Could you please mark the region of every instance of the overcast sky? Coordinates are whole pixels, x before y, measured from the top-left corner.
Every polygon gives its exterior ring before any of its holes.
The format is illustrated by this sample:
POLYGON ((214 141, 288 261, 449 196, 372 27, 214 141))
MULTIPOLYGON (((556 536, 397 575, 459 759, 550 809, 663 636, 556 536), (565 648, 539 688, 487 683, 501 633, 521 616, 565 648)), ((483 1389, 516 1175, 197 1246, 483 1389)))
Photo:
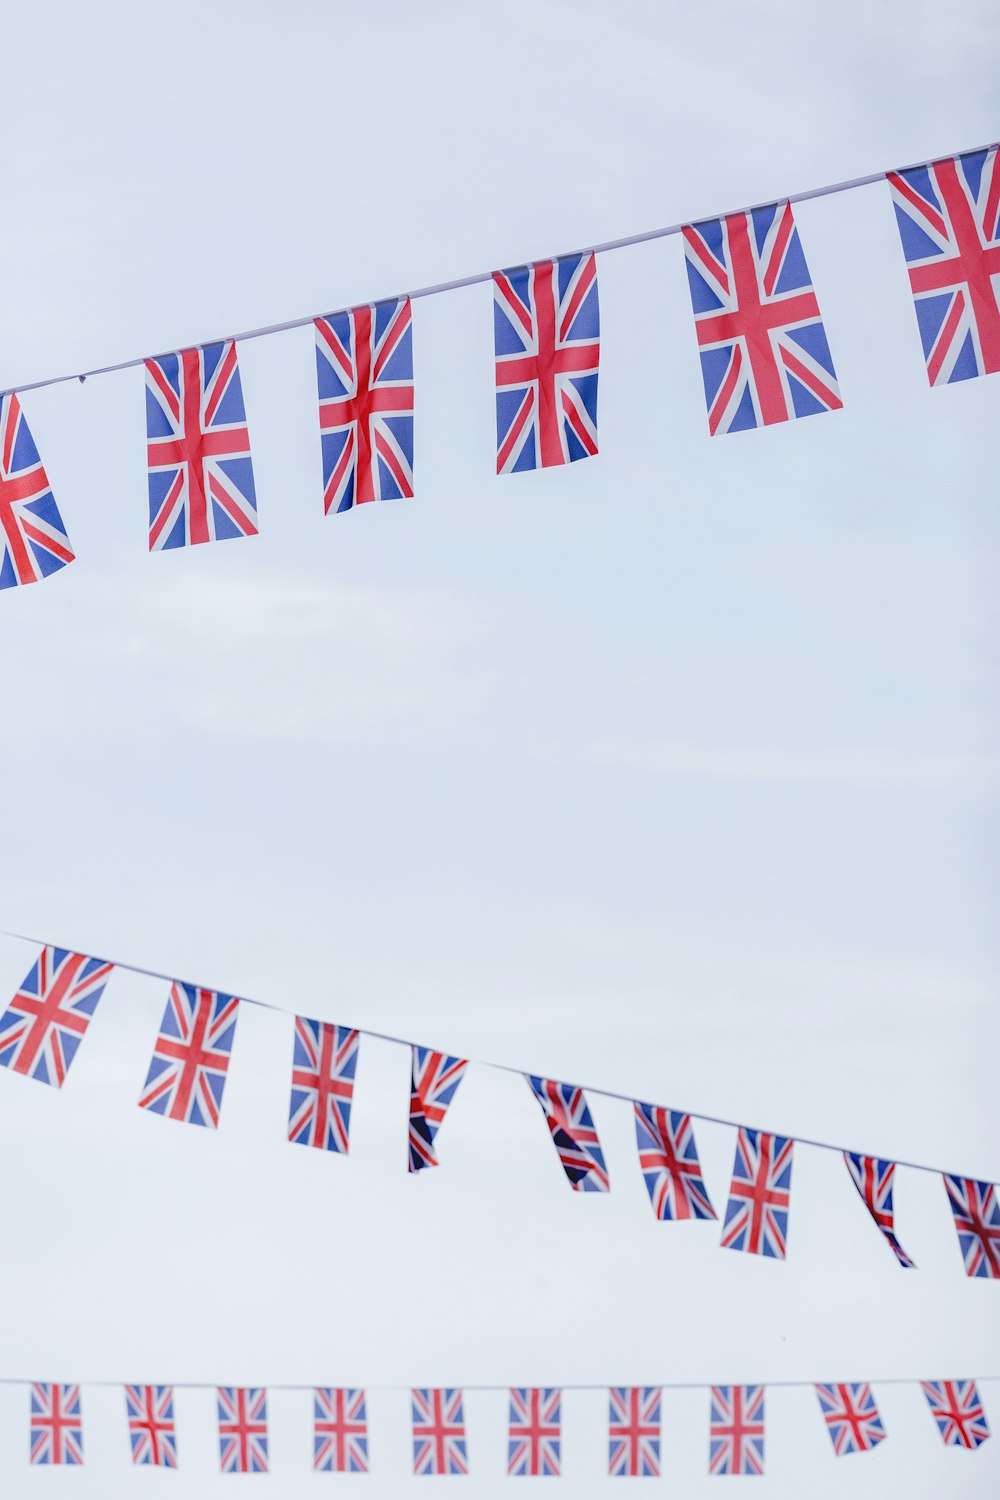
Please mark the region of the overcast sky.
MULTIPOLYGON (((490 287, 415 303, 416 498, 324 519, 310 329, 240 346, 261 536, 148 557, 142 371, 27 394, 22 401, 79 559, 49 582, 0 594, 5 779, 1 925, 336 1020, 764 1127, 999 1180, 997 1068, 998 377, 929 391, 888 191, 882 184, 802 205, 796 215, 841 385, 843 412, 710 440, 679 239, 601 257, 600 456, 561 470, 496 478, 490 287)), ((999 16, 988 2, 641 4, 499 0, 493 4, 48 3, 7 13, 1 387, 150 353, 977 146, 1000 135, 999 16)), ((1000 1290, 966 1278, 939 1178, 901 1173, 896 1225, 920 1271, 899 1271, 833 1153, 796 1151, 787 1263, 718 1252, 718 1225, 657 1224, 644 1197, 627 1105, 592 1099, 613 1183, 608 1197, 570 1192, 528 1090, 516 1076, 471 1069, 439 1137, 441 1169, 406 1178, 407 1052, 363 1039, 348 1159, 287 1145, 291 1020, 244 1008, 217 1134, 152 1117, 135 1106, 166 995, 163 983, 115 976, 62 1092, 2 1076, 5 1313, 0 1375, 12 1378, 397 1385, 875 1379, 1000 1373, 1000 1290)), ((972 1455, 944 1451, 916 1386, 876 1387, 890 1437, 875 1454, 835 1462, 810 1389, 770 1393, 765 1495, 983 1497, 1000 1485, 1000 1440, 972 1455)), ((0 1388, 0 1466, 16 1496, 222 1495, 210 1392, 179 1398, 182 1479, 130 1468, 121 1390, 84 1390, 86 1469, 69 1476, 28 1469, 27 1390, 0 1388)), ((662 1483, 675 1495, 710 1495, 706 1392, 667 1395, 662 1483)), ((330 1486, 375 1500, 410 1490, 406 1397, 386 1390, 371 1397, 373 1474, 330 1486)), ((272 1474, 253 1490, 291 1500, 316 1493, 307 1395, 272 1398, 272 1474)), ((566 1398, 564 1468, 578 1498, 606 1493, 606 1403, 599 1393, 566 1398)), ((471 1495, 507 1495, 503 1395, 470 1397, 471 1495)), ((710 1194, 724 1207, 734 1131, 697 1129, 710 1194)), ((16 989, 36 950, 1 940, 0 994, 16 989)), ((982 1390, 1000 1439, 1000 1382, 982 1390)))

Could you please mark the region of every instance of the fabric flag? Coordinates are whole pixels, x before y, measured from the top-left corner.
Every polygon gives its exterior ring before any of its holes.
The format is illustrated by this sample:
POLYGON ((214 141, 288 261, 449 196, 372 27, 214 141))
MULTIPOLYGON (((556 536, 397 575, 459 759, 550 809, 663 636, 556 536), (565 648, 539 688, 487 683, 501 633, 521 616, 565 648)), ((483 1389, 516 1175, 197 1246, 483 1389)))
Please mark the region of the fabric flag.
POLYGON ((660 1472, 661 1392, 659 1387, 613 1388, 609 1388, 609 1475, 615 1477, 658 1477, 660 1472))
POLYGON ((765 1389, 764 1385, 711 1387, 710 1440, 709 1475, 764 1475, 765 1412, 765 1389))
POLYGON ((566 1176, 575 1191, 596 1192, 609 1192, 610 1184, 604 1157, 583 1090, 579 1087, 531 1075, 525 1075, 532 1091, 542 1110, 566 1176))
POLYGON ((16 394, 8 394, 0 402, 0 590, 42 580, 75 560, 66 530, 16 394))
POLYGON ((840 408, 842 404, 829 346, 790 204, 785 202, 687 226, 682 232, 711 435, 737 431, 840 408))
POLYGON ((936 1422, 944 1444, 974 1450, 990 1438, 989 1427, 974 1379, 951 1381, 926 1381, 921 1383, 930 1411, 936 1422))
POLYGON ((835 1457, 871 1450, 887 1436, 870 1385, 860 1383, 842 1384, 817 1384, 816 1389, 821 1411, 827 1426, 835 1457))
POLYGON ((561 1449, 561 1390, 557 1388, 511 1388, 509 1405, 508 1476, 559 1476, 561 1449))
POLYGON ((83 1442, 81 1394, 79 1385, 36 1383, 31 1386, 30 1411, 30 1464, 35 1465, 83 1465, 83 1442))
POLYGON ((317 367, 325 513, 346 511, 359 503, 413 497, 414 394, 410 298, 395 301, 365 306, 315 319, 317 367))
POLYGON ((316 1388, 314 1392, 314 1470, 318 1472, 368 1473, 368 1437, 365 1390, 356 1388, 316 1388))
POLYGON ((597 408, 599 353, 599 307, 595 256, 591 252, 493 274, 497 437, 497 473, 517 472, 568 463, 597 454, 597 408))
POLYGON ((100 1000, 114 965, 52 946, 45 946, 0 1020, 0 1065, 60 1089, 100 1000))
POLYGON ((413 1044, 411 1066, 411 1091, 409 1115, 409 1173, 439 1165, 434 1146, 435 1137, 468 1066, 468 1061, 413 1044))
POLYGON ((268 1473, 267 1392, 262 1388, 218 1387, 217 1394, 220 1465, 221 1473, 268 1473))
POLYGON ((786 1255, 788 1219, 794 1141, 784 1137, 742 1127, 738 1133, 733 1175, 721 1242, 722 1247, 783 1260, 786 1255))
POLYGON ((239 999, 223 993, 174 981, 154 1049, 139 1106, 173 1119, 210 1128, 217 1127, 237 1019, 239 999))
POLYGON ((257 509, 250 445, 235 343, 229 340, 145 361, 150 552, 257 534, 257 509))
POLYGON ((1000 1205, 995 1184, 943 1174, 967 1275, 971 1278, 1000 1279, 1000 1205))
POLYGON ((653 1210, 658 1220, 716 1219, 716 1215, 709 1198, 702 1174, 689 1114, 634 1101, 635 1127, 640 1166, 653 1210))
POLYGON ((951 383, 1000 370, 1000 311, 994 279, 1000 271, 1000 173, 996 147, 887 174, 909 278, 930 385, 951 383))
POLYGON ((288 1135, 291 1142, 342 1153, 349 1151, 349 1125, 359 1045, 359 1032, 330 1023, 296 1017, 293 1056, 288 1135))
POLYGON ((173 1469, 177 1467, 177 1448, 174 1409, 174 1391, 172 1386, 162 1385, 149 1386, 125 1385, 127 1417, 133 1464, 164 1467, 173 1469))
POLYGON ((915 1268, 915 1263, 904 1251, 894 1231, 893 1182, 896 1166, 894 1162, 844 1151, 844 1157, 850 1176, 874 1221, 893 1251, 900 1266, 904 1268, 915 1268))
POLYGON ((455 1475, 468 1473, 468 1459, 463 1407, 463 1392, 457 1389, 420 1388, 412 1390, 413 1469, 414 1475, 455 1475))

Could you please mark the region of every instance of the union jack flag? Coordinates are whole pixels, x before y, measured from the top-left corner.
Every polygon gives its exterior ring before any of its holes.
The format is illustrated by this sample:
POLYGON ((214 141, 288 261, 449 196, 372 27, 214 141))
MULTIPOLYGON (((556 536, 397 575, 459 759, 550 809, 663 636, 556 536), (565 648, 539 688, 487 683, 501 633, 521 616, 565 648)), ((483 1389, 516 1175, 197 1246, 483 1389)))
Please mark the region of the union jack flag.
POLYGON ((722 1247, 779 1259, 785 1259, 794 1141, 787 1138, 741 1127, 738 1133, 733 1175, 721 1242, 722 1247))
POLYGON ((368 1473, 368 1437, 365 1390, 353 1388, 316 1388, 314 1395, 314 1470, 319 1472, 368 1473))
POLYGON ((49 1085, 61 1087, 103 993, 113 964, 51 946, 45 946, 0 1020, 0 1064, 49 1085))
POLYGON ((660 1470, 661 1388, 620 1388, 611 1387, 609 1391, 609 1475, 625 1477, 658 1477, 660 1470))
POLYGON ((635 1126, 640 1166, 655 1215, 660 1220, 715 1219, 716 1215, 709 1199, 701 1171, 689 1115, 634 1100, 635 1126))
POLYGON ((439 1164, 434 1145, 436 1134, 468 1066, 467 1060, 414 1045, 412 1051, 411 1093, 409 1112, 409 1173, 439 1164))
POLYGON ((125 1385, 127 1417, 133 1464, 177 1468, 177 1448, 175 1428, 173 1387, 163 1385, 149 1386, 125 1385))
POLYGON ((840 408, 842 404, 829 346, 790 204, 785 202, 684 227, 683 238, 711 434, 737 431, 840 408))
POLYGON ((455 1475, 468 1473, 468 1459, 463 1407, 463 1392, 458 1389, 421 1388, 412 1390, 413 1470, 415 1475, 455 1475))
POLYGON ((173 982, 139 1105, 170 1118, 210 1128, 217 1128, 238 1014, 239 999, 224 993, 173 982))
POLYGON ((902 1248, 894 1229, 893 1182, 896 1166, 894 1162, 844 1151, 844 1159, 852 1180, 875 1222, 893 1251, 900 1266, 904 1268, 915 1268, 915 1263, 902 1248))
POLYGON ((944 1180, 968 1277, 991 1279, 1000 1278, 1000 1207, 995 1184, 944 1174, 944 1180))
POLYGON ((542 1110, 566 1177, 575 1191, 605 1192, 610 1190, 610 1182, 598 1136, 583 1090, 576 1086, 526 1074, 530 1087, 542 1110))
POLYGON ((817 1384, 816 1389, 820 1406, 836 1457, 871 1450, 887 1436, 870 1385, 858 1383, 843 1384, 817 1384))
POLYGON ((346 511, 359 503, 413 497, 414 399, 411 310, 408 296, 396 301, 365 306, 315 319, 325 513, 346 511))
POLYGON ((599 307, 595 256, 591 252, 494 274, 494 322, 496 369, 497 473, 516 472, 568 463, 597 454, 597 408, 599 352, 599 307))
POLYGON ((990 1438, 990 1431, 975 1381, 971 1380, 927 1381, 921 1383, 932 1415, 936 1420, 944 1445, 975 1449, 990 1438))
POLYGON ((994 278, 1000 273, 1000 172, 996 147, 887 175, 909 277, 930 385, 951 383, 1000 370, 1000 310, 994 278))
POLYGON ((217 1392, 218 1421, 221 1473, 268 1473, 267 1392, 262 1388, 218 1387, 217 1392))
POLYGON ((329 1023, 296 1016, 288 1134, 289 1141, 346 1154, 349 1148, 349 1124, 359 1045, 359 1032, 329 1023))
POLYGON ((235 343, 230 340, 145 361, 149 508, 149 551, 153 551, 257 534, 257 509, 249 438, 235 343))
POLYGON ((764 1475, 765 1410, 765 1389, 764 1385, 734 1386, 712 1386, 711 1395, 709 1475, 764 1475))
POLYGON ((66 530, 16 394, 8 394, 0 404, 0 590, 40 580, 75 560, 66 530))
POLYGON ((79 1385, 36 1383, 31 1388, 30 1443, 30 1464, 35 1465, 82 1465, 84 1461, 81 1395, 79 1385))
POLYGON ((508 1476, 559 1476, 561 1439, 561 1390, 557 1388, 511 1388, 510 1393, 509 1415, 508 1476))

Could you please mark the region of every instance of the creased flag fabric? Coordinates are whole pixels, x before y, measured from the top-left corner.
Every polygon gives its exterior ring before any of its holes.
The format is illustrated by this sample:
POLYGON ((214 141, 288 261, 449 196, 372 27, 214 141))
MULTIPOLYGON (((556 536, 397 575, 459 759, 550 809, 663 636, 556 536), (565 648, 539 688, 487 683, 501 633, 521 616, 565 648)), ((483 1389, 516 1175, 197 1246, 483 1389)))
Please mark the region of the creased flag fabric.
POLYGON ((100 1000, 114 965, 46 944, 0 1020, 0 1065, 60 1089, 100 1000))
POLYGON ((788 1138, 742 1127, 738 1133, 733 1174, 721 1241, 722 1247, 783 1260, 786 1255, 792 1164, 794 1141, 788 1138))
POLYGON ((217 1396, 220 1467, 222 1473, 268 1473, 267 1391, 262 1388, 218 1387, 217 1396))
POLYGON ((1000 1279, 1000 1203, 995 1185, 987 1182, 945 1174, 944 1180, 967 1275, 971 1278, 1000 1279))
POLYGON ((78 1384, 36 1383, 31 1386, 30 1403, 30 1464, 35 1465, 61 1465, 78 1466, 84 1463, 81 1390, 78 1384))
POLYGON ((839 1383, 835 1384, 816 1384, 816 1390, 821 1410, 830 1438, 834 1453, 838 1457, 873 1449, 887 1435, 870 1386, 863 1383, 839 1383))
POLYGON ((528 1084, 541 1108, 566 1177, 574 1191, 607 1192, 610 1188, 610 1182, 598 1136, 583 1090, 577 1086, 526 1074, 528 1084))
POLYGON ((597 412, 600 328, 596 261, 592 252, 493 273, 497 439, 497 473, 518 472, 568 463, 597 454, 597 412))
POLYGON ((291 1142, 340 1153, 348 1153, 350 1117, 359 1045, 359 1031, 298 1016, 295 1021, 288 1135, 291 1142))
POLYGON ((325 513, 346 511, 359 503, 413 497, 414 403, 411 306, 408 296, 395 301, 363 306, 315 319, 317 367, 325 513))
POLYGON ((318 1472, 367 1473, 369 1464, 366 1390, 358 1388, 316 1388, 314 1392, 314 1470, 318 1472))
POLYGON ((145 361, 150 552, 257 534, 257 506, 249 438, 235 343, 231 339, 145 361))
POLYGON ((561 1427, 561 1388, 511 1388, 509 1398, 508 1476, 560 1476, 561 1427))
POLYGON ((887 174, 913 298, 929 382, 933 386, 960 381, 1000 370, 1000 317, 996 278, 1000 273, 1000 169, 996 147, 887 174))
POLYGON ((456 1475, 469 1473, 462 1390, 449 1388, 414 1388, 411 1395, 413 1438, 413 1471, 415 1475, 456 1475))
POLYGON ((411 1051, 411 1092, 409 1114, 409 1173, 439 1165, 434 1145, 436 1135, 468 1066, 467 1060, 413 1044, 411 1051))
POLYGON ((729 1385, 711 1387, 709 1475, 763 1475, 765 1443, 765 1387, 761 1385, 729 1385))
POLYGON ((944 1445, 976 1449, 991 1436, 975 1380, 922 1381, 922 1387, 932 1415, 937 1425, 944 1445))
POLYGON ((16 394, 4 395, 0 404, 0 590, 39 581, 75 560, 66 529, 16 394))
POLYGON ((851 1177, 872 1218, 893 1251, 899 1265, 904 1268, 915 1268, 915 1263, 904 1251, 896 1235, 894 1226, 893 1183, 896 1166, 894 1162, 844 1151, 844 1159, 851 1177))
POLYGON ((186 1123, 213 1128, 217 1128, 238 1014, 239 999, 224 993, 173 982, 139 1104, 143 1108, 186 1123))
POLYGON ((635 1128, 640 1167, 654 1213, 660 1221, 716 1218, 703 1178, 689 1115, 634 1100, 635 1128))
POLYGON ((662 1390, 658 1387, 611 1387, 609 1391, 609 1477, 658 1477, 660 1471, 661 1412, 662 1390))
POLYGON ((173 1386, 164 1385, 125 1385, 126 1409, 133 1465, 177 1468, 177 1445, 175 1423, 173 1386))
POLYGON ((711 435, 742 430, 841 408, 842 404, 829 345, 790 204, 784 202, 687 226, 682 232, 711 435))

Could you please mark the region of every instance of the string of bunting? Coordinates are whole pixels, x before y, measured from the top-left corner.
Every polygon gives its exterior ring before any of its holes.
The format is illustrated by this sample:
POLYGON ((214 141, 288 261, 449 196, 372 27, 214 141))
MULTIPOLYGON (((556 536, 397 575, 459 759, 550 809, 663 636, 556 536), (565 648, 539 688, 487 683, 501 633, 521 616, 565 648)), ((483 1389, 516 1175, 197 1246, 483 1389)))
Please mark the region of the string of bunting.
POLYGON ((75 559, 72 544, 21 407, 18 392, 141 366, 145 367, 149 551, 157 551, 258 534, 258 510, 251 447, 237 354, 241 341, 314 324, 324 512, 340 512, 371 502, 414 496, 414 388, 411 303, 416 299, 486 282, 493 284, 497 473, 512 473, 561 465, 597 455, 600 342, 597 255, 654 239, 681 235, 711 436, 837 410, 843 405, 827 334, 791 205, 885 180, 894 206, 929 383, 936 387, 1000 370, 1000 308, 993 278, 1000 272, 1000 177, 996 144, 923 164, 861 177, 692 223, 680 223, 502 271, 481 273, 321 316, 289 320, 173 352, 12 387, 0 399, 0 589, 50 577, 75 559))
MULTIPOLYGON (((288 1121, 289 1142, 346 1155, 361 1035, 408 1046, 412 1055, 407 1167, 412 1174, 438 1165, 437 1136, 471 1060, 398 1037, 306 1017, 274 1005, 180 980, 150 968, 97 958, 44 942, 40 952, 0 1020, 0 1066, 58 1089, 64 1084, 114 968, 166 982, 171 987, 138 1106, 179 1122, 213 1129, 218 1126, 240 1008, 245 1003, 295 1016, 288 1121)), ((692 1120, 702 1120, 737 1128, 735 1159, 720 1241, 723 1248, 783 1261, 786 1257, 795 1138, 708 1115, 636 1100, 625 1094, 522 1073, 541 1110, 568 1184, 576 1192, 609 1192, 610 1177, 586 1093, 627 1101, 633 1106, 638 1160, 653 1211, 659 1221, 718 1219, 700 1166, 692 1120)), ((967 1276, 1000 1280, 1000 1194, 995 1184, 916 1163, 894 1161, 799 1136, 799 1144, 840 1152, 861 1200, 901 1269, 916 1268, 896 1234, 892 1188, 898 1166, 942 1175, 967 1276)), ((515 1074, 522 1070, 486 1061, 480 1065, 515 1074)), ((31 944, 42 941, 10 932, 1 934, 31 944)))

